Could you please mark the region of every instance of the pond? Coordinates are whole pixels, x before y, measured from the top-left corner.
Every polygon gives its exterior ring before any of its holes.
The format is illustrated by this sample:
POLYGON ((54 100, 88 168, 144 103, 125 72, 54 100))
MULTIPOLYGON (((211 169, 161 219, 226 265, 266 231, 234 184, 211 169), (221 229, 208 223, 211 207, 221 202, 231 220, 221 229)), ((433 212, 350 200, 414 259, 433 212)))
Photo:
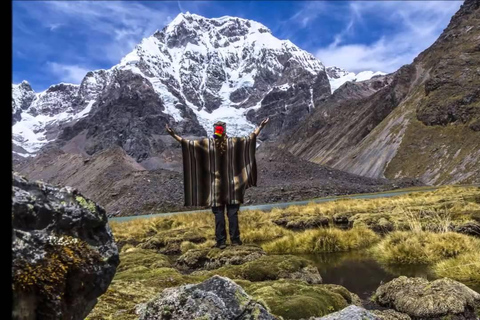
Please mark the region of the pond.
MULTIPOLYGON (((306 258, 314 262, 318 269, 323 279, 323 283, 342 285, 350 291, 358 295, 366 303, 378 287, 382 284, 402 275, 412 277, 421 277, 431 280, 437 279, 426 265, 414 265, 384 266, 380 264, 364 251, 351 251, 351 252, 317 254, 304 254, 299 256, 306 258)), ((480 286, 468 286, 479 293, 480 291, 480 286)), ((368 302, 366 306, 368 309, 368 302)))

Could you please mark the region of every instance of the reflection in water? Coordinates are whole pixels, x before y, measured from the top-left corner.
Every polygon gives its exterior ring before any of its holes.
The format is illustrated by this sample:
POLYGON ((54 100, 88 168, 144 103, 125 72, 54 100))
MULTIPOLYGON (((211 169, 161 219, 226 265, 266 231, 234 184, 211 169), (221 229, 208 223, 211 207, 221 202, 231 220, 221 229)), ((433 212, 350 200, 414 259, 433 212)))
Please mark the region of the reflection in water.
MULTIPOLYGON (((403 275, 411 277, 422 277, 431 280, 437 279, 427 266, 423 265, 408 265, 386 266, 381 265, 377 262, 365 251, 353 251, 351 252, 316 254, 305 254, 301 256, 314 262, 318 269, 323 279, 323 283, 342 285, 350 291, 357 294, 362 300, 367 300, 381 284, 389 281, 399 276, 403 275)), ((480 293, 480 288, 469 286, 473 289, 480 293)))

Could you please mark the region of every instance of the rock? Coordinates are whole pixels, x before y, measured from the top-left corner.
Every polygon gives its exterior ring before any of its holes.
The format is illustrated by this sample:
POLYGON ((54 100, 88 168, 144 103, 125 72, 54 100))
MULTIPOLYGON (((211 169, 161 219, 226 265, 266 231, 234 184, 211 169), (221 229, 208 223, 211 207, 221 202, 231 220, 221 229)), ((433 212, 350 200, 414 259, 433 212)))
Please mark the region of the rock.
POLYGON ((395 311, 395 310, 388 309, 386 310, 372 310, 371 312, 380 320, 411 320, 411 317, 406 314, 395 311))
POLYGON ((176 260, 176 267, 182 270, 189 271, 205 269, 208 270, 219 268, 225 265, 240 265, 253 260, 257 259, 266 254, 261 247, 250 245, 243 245, 239 246, 227 246, 227 248, 223 250, 217 248, 211 249, 190 249, 176 260))
POLYGON ((234 319, 245 320, 250 319, 270 320, 278 319, 268 312, 265 306, 253 299, 238 285, 230 279, 218 276, 214 276, 196 285, 190 284, 174 288, 165 289, 160 295, 145 304, 139 305, 137 311, 140 320, 148 320, 167 319, 171 320, 190 319, 234 319))
POLYGON ((299 215, 289 214, 288 212, 284 214, 279 218, 271 221, 276 224, 292 230, 302 230, 323 227, 327 227, 329 224, 329 219, 324 216, 303 215, 299 215))
POLYGON ((374 314, 367 310, 361 307, 351 305, 339 311, 333 313, 326 316, 322 317, 311 318, 310 320, 376 320, 378 319, 374 314))
POLYGON ((463 284, 448 278, 444 278, 429 282, 429 281, 423 278, 410 278, 402 276, 380 286, 376 291, 375 296, 375 300, 379 305, 390 307, 400 312, 405 313, 415 319, 419 318, 424 319, 439 319, 446 316, 453 317, 450 319, 475 319, 475 308, 480 312, 480 294, 474 291, 463 284))
POLYGON ((472 236, 479 237, 480 237, 480 224, 479 222, 471 221, 455 227, 454 231, 460 233, 472 236))
POLYGON ((31 182, 14 173, 13 178, 12 217, 13 237, 12 250, 13 266, 12 270, 14 303, 12 315, 14 319, 84 319, 95 305, 98 297, 106 291, 116 271, 119 260, 118 252, 104 209, 84 197, 75 190, 68 187, 55 187, 39 181, 31 182))

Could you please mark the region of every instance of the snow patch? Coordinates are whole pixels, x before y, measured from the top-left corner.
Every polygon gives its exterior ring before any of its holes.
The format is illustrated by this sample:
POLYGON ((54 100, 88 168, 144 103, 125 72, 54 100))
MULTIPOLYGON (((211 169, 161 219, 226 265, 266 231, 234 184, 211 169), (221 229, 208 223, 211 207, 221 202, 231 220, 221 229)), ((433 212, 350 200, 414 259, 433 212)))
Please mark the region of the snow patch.
POLYGON ((357 74, 356 74, 352 72, 347 72, 343 70, 344 72, 337 74, 338 78, 328 77, 330 82, 331 90, 332 93, 345 83, 348 81, 363 81, 368 80, 375 76, 379 75, 383 75, 387 74, 383 72, 364 71, 357 74))

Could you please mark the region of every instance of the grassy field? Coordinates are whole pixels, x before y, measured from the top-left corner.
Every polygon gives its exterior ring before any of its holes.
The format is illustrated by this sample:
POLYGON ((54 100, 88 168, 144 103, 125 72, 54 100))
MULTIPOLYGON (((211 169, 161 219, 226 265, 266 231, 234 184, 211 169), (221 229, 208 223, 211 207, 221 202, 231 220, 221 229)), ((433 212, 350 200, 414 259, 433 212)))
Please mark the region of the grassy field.
MULTIPOLYGON (((433 191, 417 192, 388 198, 366 199, 344 199, 323 203, 313 203, 303 206, 293 206, 283 209, 274 209, 269 212, 242 209, 239 215, 241 235, 244 245, 260 246, 266 256, 237 266, 223 266, 216 269, 187 273, 179 269, 175 262, 177 257, 190 251, 193 255, 204 254, 213 259, 217 252, 210 249, 214 244, 214 217, 212 213, 178 214, 172 216, 110 223, 121 252, 121 264, 111 285, 90 315, 88 319, 135 319, 135 304, 147 301, 164 288, 202 281, 215 273, 228 276, 236 280, 254 297, 267 303, 282 317, 295 319, 293 310, 297 307, 301 310, 300 297, 298 306, 290 306, 285 313, 272 293, 273 288, 302 286, 303 290, 316 297, 311 304, 316 305, 322 301, 336 301, 329 305, 324 305, 316 309, 331 312, 347 303, 333 291, 321 284, 308 284, 297 279, 285 279, 285 274, 301 274, 310 267, 308 261, 296 260, 292 254, 335 252, 354 250, 368 252, 383 265, 416 264, 426 264, 439 277, 449 277, 465 283, 480 285, 480 239, 470 235, 455 232, 462 225, 480 223, 480 187, 449 186, 433 191), (286 255, 283 262, 280 255, 286 255)), ((318 313, 307 314, 303 316, 322 316, 318 313)))

